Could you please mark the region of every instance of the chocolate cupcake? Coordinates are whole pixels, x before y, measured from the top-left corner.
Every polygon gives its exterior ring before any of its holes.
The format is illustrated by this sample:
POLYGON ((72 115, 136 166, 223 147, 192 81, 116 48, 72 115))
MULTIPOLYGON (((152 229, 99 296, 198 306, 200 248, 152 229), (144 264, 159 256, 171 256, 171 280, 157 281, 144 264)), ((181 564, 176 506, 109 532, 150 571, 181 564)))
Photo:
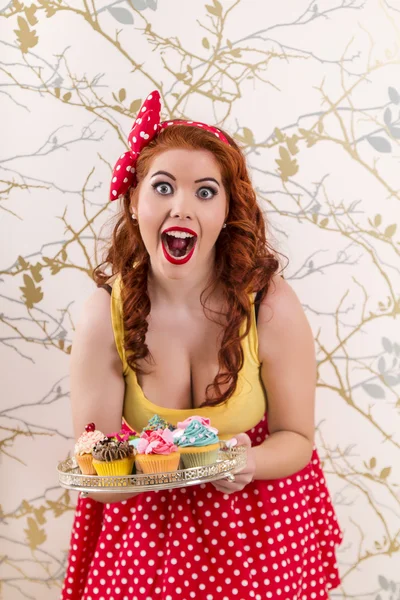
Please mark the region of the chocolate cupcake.
POLYGON ((103 476, 114 476, 127 475, 131 474, 134 461, 134 448, 126 441, 121 442, 108 438, 97 443, 93 449, 92 453, 93 457, 93 465, 98 475, 103 476))

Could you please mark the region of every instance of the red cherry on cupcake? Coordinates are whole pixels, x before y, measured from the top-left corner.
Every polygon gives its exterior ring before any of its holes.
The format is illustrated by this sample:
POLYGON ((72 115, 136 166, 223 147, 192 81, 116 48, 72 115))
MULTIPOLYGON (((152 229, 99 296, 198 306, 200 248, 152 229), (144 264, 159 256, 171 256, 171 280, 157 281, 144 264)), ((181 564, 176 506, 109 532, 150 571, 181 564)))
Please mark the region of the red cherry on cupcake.
POLYGON ((95 430, 95 424, 92 422, 85 426, 85 431, 88 432, 94 432, 95 430))

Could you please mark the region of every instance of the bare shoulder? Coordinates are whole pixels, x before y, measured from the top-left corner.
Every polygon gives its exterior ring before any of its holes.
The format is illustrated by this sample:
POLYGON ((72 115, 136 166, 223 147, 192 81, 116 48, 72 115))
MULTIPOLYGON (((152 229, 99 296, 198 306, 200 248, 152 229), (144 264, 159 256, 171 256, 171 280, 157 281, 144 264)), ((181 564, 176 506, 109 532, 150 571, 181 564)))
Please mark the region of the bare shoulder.
POLYGON ((111 318, 110 300, 110 294, 103 288, 96 288, 89 297, 85 300, 80 313, 77 329, 86 335, 97 337, 101 337, 103 340, 108 338, 113 339, 113 334, 111 318))
POLYGON ((94 361, 98 363, 107 364, 120 371, 121 369, 121 361, 116 347, 112 323, 110 302, 111 302, 110 294, 104 288, 97 288, 84 302, 77 324, 72 347, 72 364, 77 360, 94 361))
POLYGON ((305 315, 299 299, 295 292, 289 283, 279 275, 273 275, 268 291, 261 304, 259 312, 259 324, 263 326, 269 325, 270 328, 278 327, 280 328, 285 324, 287 324, 299 318, 300 315, 305 315))
POLYGON ((305 345, 309 346, 314 344, 312 331, 299 298, 289 283, 279 275, 274 275, 272 279, 267 293, 260 306, 257 329, 258 330, 260 362, 283 354, 288 346, 300 348, 305 345))

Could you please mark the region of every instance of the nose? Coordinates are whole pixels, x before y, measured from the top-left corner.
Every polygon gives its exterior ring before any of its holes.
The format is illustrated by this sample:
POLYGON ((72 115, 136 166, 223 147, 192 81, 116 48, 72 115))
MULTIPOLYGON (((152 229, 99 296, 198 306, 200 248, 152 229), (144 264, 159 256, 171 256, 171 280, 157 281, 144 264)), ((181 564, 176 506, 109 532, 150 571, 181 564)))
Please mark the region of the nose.
POLYGON ((191 200, 188 194, 182 193, 175 194, 173 198, 170 214, 171 218, 178 218, 183 220, 189 219, 193 219, 193 205, 191 200))

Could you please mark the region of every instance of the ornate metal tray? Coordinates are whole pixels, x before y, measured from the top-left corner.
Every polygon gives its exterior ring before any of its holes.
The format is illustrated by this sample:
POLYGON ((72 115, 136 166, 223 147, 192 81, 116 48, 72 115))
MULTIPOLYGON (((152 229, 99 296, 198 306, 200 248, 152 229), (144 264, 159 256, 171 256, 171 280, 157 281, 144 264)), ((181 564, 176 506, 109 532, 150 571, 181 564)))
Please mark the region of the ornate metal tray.
POLYGON ((234 480, 234 474, 246 467, 246 447, 241 446, 229 449, 220 449, 216 462, 210 465, 199 467, 183 469, 171 472, 148 474, 134 474, 126 476, 109 476, 83 475, 80 470, 74 457, 69 458, 58 465, 58 472, 59 482, 61 486, 68 489, 82 492, 83 494, 99 492, 116 493, 125 493, 162 490, 197 485, 222 479, 234 480))

